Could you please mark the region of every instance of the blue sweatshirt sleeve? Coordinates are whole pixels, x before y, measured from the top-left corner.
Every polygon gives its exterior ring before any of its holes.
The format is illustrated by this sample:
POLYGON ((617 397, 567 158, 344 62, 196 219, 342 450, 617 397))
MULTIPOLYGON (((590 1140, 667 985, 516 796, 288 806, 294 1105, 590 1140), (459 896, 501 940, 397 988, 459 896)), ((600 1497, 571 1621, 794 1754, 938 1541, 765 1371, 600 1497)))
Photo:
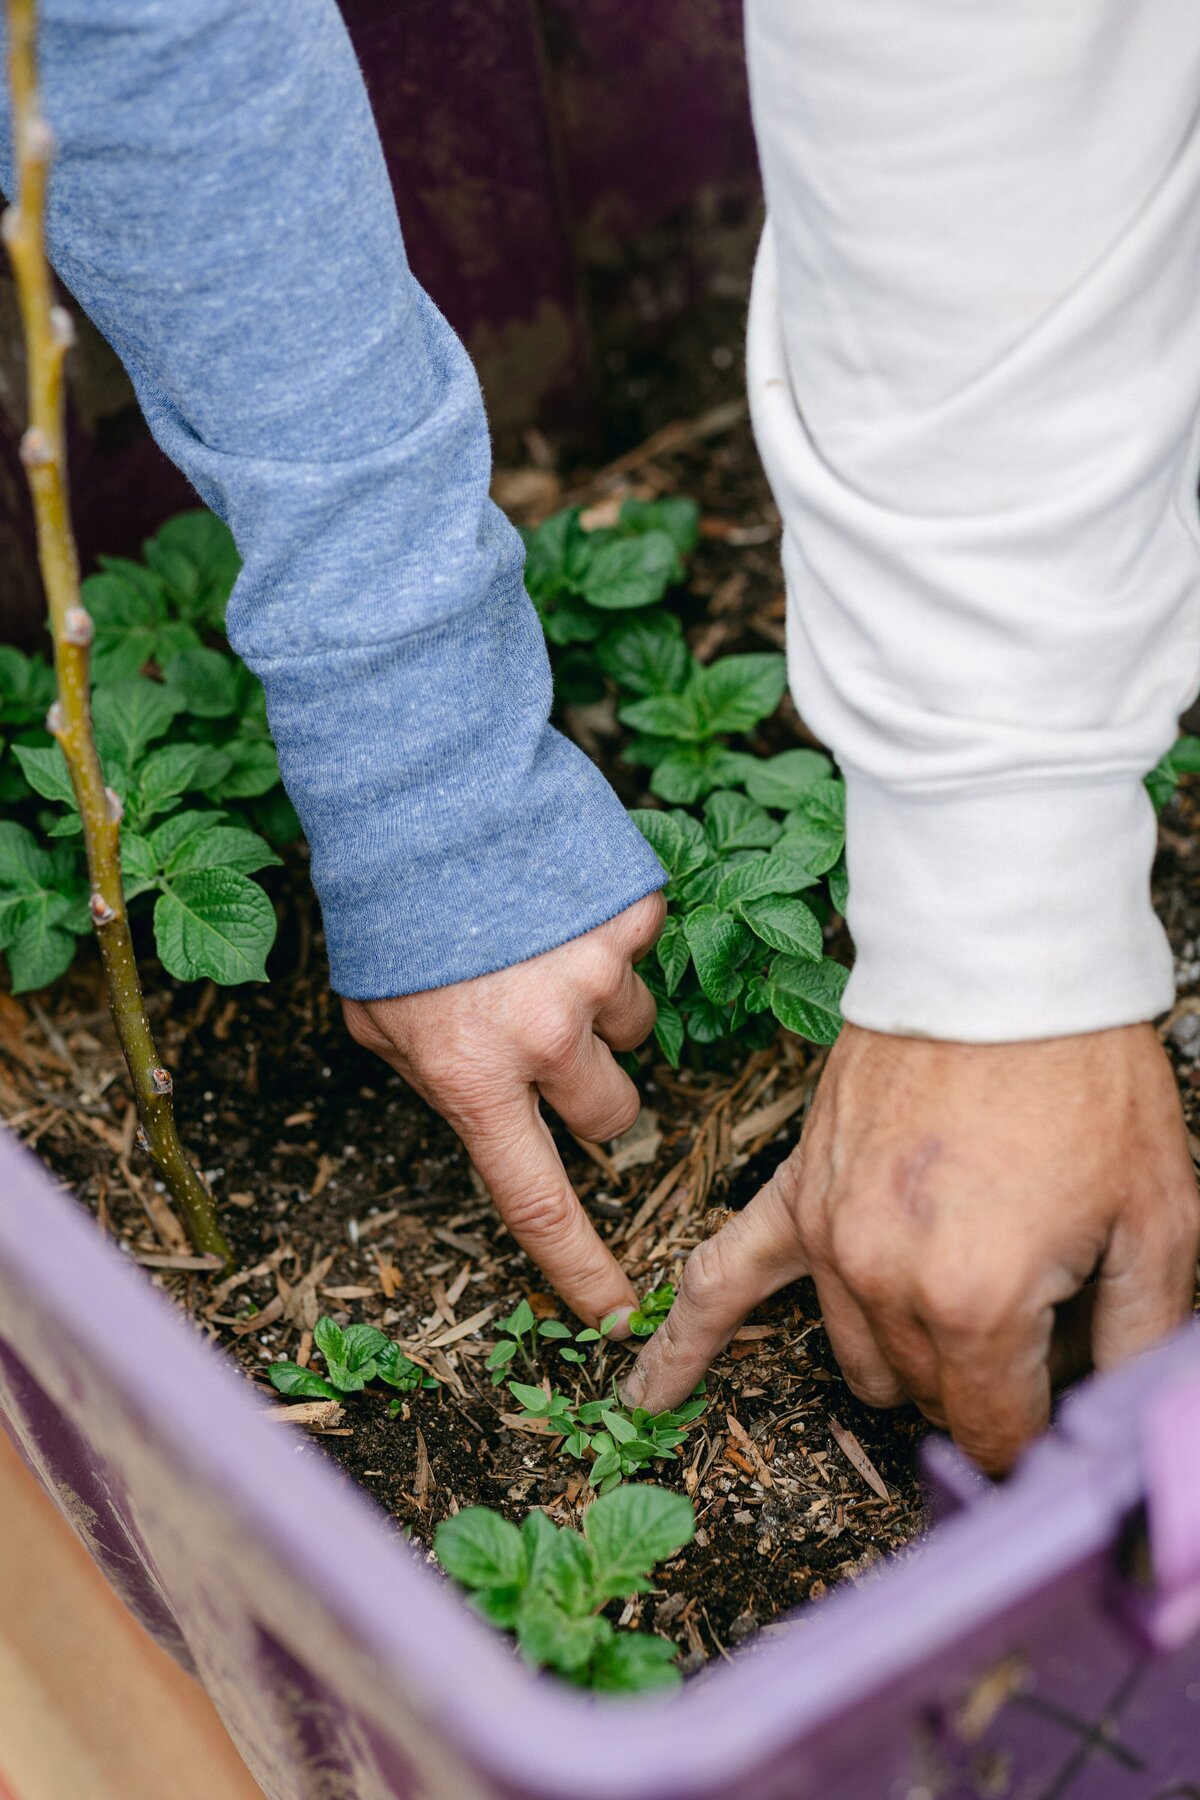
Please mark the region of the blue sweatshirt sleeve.
MULTIPOLYGON (((480 389, 464 349, 411 275, 364 85, 334 0, 42 0, 42 106, 59 142, 48 215, 50 250, 63 282, 124 361, 155 439, 232 530, 245 563, 227 613, 230 641, 263 682, 284 779, 310 843, 335 988, 349 998, 377 998, 445 985, 532 957, 597 925, 663 884, 664 872, 595 766, 548 724, 552 684, 539 622, 523 587, 521 540, 489 499, 490 451, 480 389)), ((0 144, 0 181, 12 192, 11 149, 0 144)))

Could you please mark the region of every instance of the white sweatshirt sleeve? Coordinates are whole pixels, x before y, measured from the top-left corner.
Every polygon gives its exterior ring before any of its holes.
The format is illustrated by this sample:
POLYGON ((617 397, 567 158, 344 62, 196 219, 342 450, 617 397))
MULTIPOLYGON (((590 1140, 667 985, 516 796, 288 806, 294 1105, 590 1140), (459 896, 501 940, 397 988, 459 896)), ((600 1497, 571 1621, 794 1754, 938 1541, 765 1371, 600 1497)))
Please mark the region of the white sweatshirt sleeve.
POLYGON ((847 778, 851 926, 858 958, 844 1001, 847 1018, 880 1031, 980 1042, 1056 1036, 1147 1019, 1172 1003, 1171 954, 1148 897, 1155 822, 1141 779, 1172 741, 1178 715, 1200 685, 1200 537, 1196 500, 1200 390, 1200 6, 1186 0, 748 0, 751 86, 769 210, 750 307, 749 386, 757 438, 783 518, 792 688, 806 723, 835 750, 847 778))

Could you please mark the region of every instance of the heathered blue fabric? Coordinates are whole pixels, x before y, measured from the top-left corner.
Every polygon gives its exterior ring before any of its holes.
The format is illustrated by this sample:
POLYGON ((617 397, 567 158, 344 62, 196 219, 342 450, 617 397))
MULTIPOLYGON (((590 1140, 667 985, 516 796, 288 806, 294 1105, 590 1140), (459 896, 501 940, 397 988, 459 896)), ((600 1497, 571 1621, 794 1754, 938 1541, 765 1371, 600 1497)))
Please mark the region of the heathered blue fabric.
MULTIPOLYGON (((478 382, 462 346, 411 275, 365 87, 333 0, 42 0, 43 107, 60 143, 48 208, 51 254, 64 283, 124 361, 156 440, 233 531, 245 563, 227 614, 231 642, 263 681, 285 783, 304 824, 324 918, 334 987, 347 997, 374 998, 441 986, 526 959, 594 927, 662 884, 664 872, 595 766, 547 723, 552 684, 539 622, 523 588, 520 538, 489 499, 490 449, 478 382)), ((0 147, 0 184, 13 191, 8 133, 0 147)))

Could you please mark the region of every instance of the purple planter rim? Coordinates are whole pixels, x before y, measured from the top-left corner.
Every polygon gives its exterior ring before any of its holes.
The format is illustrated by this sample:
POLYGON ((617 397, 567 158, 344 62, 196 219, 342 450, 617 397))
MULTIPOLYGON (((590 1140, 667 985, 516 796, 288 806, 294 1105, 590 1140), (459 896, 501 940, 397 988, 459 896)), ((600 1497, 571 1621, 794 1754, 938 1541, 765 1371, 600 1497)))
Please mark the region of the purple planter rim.
POLYGON ((604 1722, 603 1756, 589 1766, 588 1791, 598 1800, 661 1792, 661 1776, 647 1767, 635 1722, 671 1712, 672 1788, 682 1793, 724 1780, 734 1793, 749 1741, 759 1761, 910 1675, 923 1659, 1019 1604, 1068 1567, 1109 1553, 1116 1525, 1139 1502, 1146 1482, 1127 1425, 1149 1392, 1195 1375, 1197 1337, 1192 1329, 1105 1380, 1102 1409, 1084 1391, 1067 1411, 1063 1440, 1045 1439, 1028 1455, 1020 1477, 937 1527, 932 1540, 864 1586, 840 1588, 806 1613, 803 1625, 671 1700, 597 1700, 525 1671, 452 1589, 381 1528, 378 1508, 316 1457, 297 1462, 286 1427, 266 1422, 248 1384, 172 1315, 173 1309, 106 1241, 76 1202, 53 1191, 39 1163, 0 1132, 0 1255, 39 1301, 69 1325, 76 1348, 124 1391, 140 1395, 148 1428, 247 1524, 397 1676, 418 1665, 431 1695, 431 1728, 457 1742, 471 1761, 503 1781, 552 1794, 562 1779, 562 1744, 604 1722), (22 1189, 37 1195, 37 1204, 22 1205, 22 1189))

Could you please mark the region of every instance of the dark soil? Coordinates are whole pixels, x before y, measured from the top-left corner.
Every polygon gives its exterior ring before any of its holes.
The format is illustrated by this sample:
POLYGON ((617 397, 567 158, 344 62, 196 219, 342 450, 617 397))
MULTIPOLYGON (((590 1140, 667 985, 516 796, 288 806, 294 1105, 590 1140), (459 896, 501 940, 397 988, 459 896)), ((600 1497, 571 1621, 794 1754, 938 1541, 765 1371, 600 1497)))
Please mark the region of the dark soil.
MULTIPOLYGON (((587 1471, 550 1452, 547 1439, 512 1423, 511 1400, 483 1368, 495 1326, 524 1293, 543 1316, 559 1309, 494 1213, 452 1131, 381 1064, 351 1043, 328 987, 315 902, 299 854, 274 881, 281 928, 269 989, 175 986, 148 959, 147 982, 164 1055, 174 1070, 183 1133, 213 1181, 242 1272, 228 1282, 162 1265, 187 1253, 185 1239, 133 1143, 134 1122, 91 951, 52 993, 18 1001, 0 993, 0 1110, 198 1328, 233 1354, 269 1406, 278 1404, 264 1371, 281 1354, 307 1361, 317 1316, 379 1323, 440 1380, 440 1388, 406 1395, 400 1417, 388 1416, 389 1393, 359 1395, 309 1435, 310 1453, 328 1455, 421 1542, 453 1508, 484 1502, 517 1517, 540 1505, 562 1523, 580 1513, 587 1471)), ((782 1613, 913 1541, 923 1522, 915 1453, 923 1428, 915 1412, 873 1413, 856 1402, 836 1372, 809 1284, 799 1284, 754 1316, 711 1371, 709 1404, 676 1462, 656 1465, 654 1479, 684 1487, 695 1499, 700 1530, 644 1605, 645 1619, 677 1640, 689 1669, 747 1639, 782 1613)), ((782 1034, 773 1047, 716 1070, 674 1073, 642 1054, 643 1120, 625 1142, 589 1152, 559 1133, 576 1190, 641 1287, 678 1277, 688 1250, 750 1196, 794 1144, 815 1070, 812 1048, 782 1034)), ((691 639, 699 654, 782 644, 783 607, 771 507, 743 416, 643 459, 620 478, 626 491, 691 493, 702 503, 705 529, 691 584, 691 639)), ((1181 1001, 1164 1027, 1192 1119, 1200 1103, 1200 819, 1188 795, 1172 807, 1164 832, 1158 897, 1181 963, 1181 1001)), ((601 706, 568 720, 632 802, 638 778, 616 760, 612 721, 601 706)), ((524 470, 527 513, 552 510, 569 490, 551 469, 524 470)), ((619 479, 598 477, 584 497, 602 503, 619 479)))

